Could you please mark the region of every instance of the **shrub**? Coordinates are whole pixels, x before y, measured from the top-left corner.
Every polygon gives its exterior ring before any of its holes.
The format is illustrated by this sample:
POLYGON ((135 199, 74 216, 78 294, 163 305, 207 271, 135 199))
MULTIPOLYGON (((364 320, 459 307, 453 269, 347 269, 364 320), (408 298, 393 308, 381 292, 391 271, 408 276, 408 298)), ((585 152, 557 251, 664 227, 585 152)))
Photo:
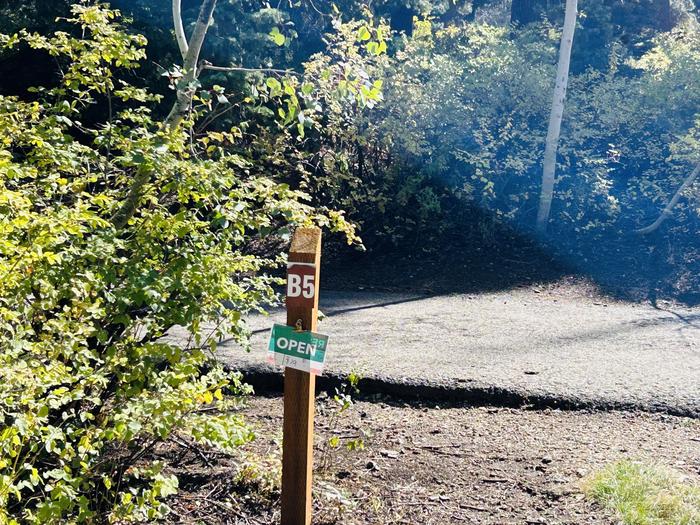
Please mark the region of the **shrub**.
MULTIPOLYGON (((118 13, 98 5, 73 6, 74 33, 58 32, 49 37, 25 32, 0 36, 0 44, 5 51, 22 45, 52 55, 62 68, 60 81, 55 87, 34 89, 31 100, 0 96, 0 449, 0 523, 65 523, 95 521, 145 521, 168 513, 163 500, 177 490, 177 480, 147 455, 156 445, 180 433, 197 442, 228 450, 253 437, 234 410, 241 397, 250 391, 238 374, 226 371, 212 358, 217 339, 226 332, 245 344, 246 329, 241 316, 274 300, 273 279, 265 274, 282 259, 256 247, 271 236, 283 236, 291 225, 317 223, 354 235, 340 213, 319 214, 305 202, 308 197, 258 170, 252 159, 226 149, 231 133, 194 133, 192 121, 172 131, 155 120, 151 109, 162 98, 127 82, 144 57, 145 37, 129 34, 118 22, 118 13), (175 324, 186 327, 192 335, 185 348, 169 344, 163 337, 175 324), (128 199, 135 178, 146 170, 152 175, 135 201, 128 199)), ((267 162, 281 153, 270 147, 267 162)))

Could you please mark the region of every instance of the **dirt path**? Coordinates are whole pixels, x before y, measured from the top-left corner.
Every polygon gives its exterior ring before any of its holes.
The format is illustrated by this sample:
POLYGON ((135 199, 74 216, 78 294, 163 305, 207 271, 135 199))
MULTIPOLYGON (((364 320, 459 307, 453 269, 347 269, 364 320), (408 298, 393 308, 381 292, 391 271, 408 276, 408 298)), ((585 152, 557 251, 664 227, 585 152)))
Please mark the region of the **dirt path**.
MULTIPOLYGON (((563 406, 581 405, 602 408, 628 408, 700 416, 700 310, 619 302, 597 297, 585 297, 572 290, 530 287, 511 291, 474 295, 427 295, 354 292, 322 292, 321 307, 327 318, 320 323, 320 331, 331 336, 327 367, 330 376, 357 370, 364 376, 398 384, 437 386, 468 400, 473 392, 490 393, 524 399, 562 400, 563 406)), ((268 330, 273 321, 284 322, 284 312, 276 311, 270 318, 259 316, 250 319, 255 332, 253 352, 246 354, 232 342, 223 342, 219 351, 223 361, 242 370, 276 372, 264 365, 268 330)))
MULTIPOLYGON (((508 524, 587 525, 616 523, 614 518, 583 497, 580 486, 586 475, 610 462, 627 458, 671 466, 700 483, 700 422, 671 416, 614 412, 527 411, 510 409, 445 407, 358 402, 334 424, 332 400, 317 400, 315 514, 314 523, 319 525, 402 524, 508 524), (366 449, 350 453, 342 446, 347 440, 363 437, 366 449), (325 445, 333 435, 341 439, 339 451, 324 456, 325 445)), ((183 475, 182 494, 174 506, 180 523, 191 523, 206 515, 206 523, 237 524, 271 524, 279 522, 279 493, 276 487, 260 495, 259 483, 274 478, 279 465, 279 437, 282 421, 282 400, 278 398, 254 398, 245 413, 256 428, 259 438, 243 448, 244 456, 258 463, 263 476, 251 472, 243 477, 248 483, 237 482, 240 459, 210 456, 208 466, 194 453, 174 465, 183 475)))

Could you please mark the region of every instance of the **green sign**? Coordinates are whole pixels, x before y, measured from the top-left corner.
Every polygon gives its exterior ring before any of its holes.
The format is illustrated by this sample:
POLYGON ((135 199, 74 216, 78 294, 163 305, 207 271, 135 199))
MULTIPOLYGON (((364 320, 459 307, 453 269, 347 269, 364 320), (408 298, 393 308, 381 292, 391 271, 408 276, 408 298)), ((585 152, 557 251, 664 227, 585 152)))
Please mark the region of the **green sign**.
POLYGON ((272 328, 268 349, 268 362, 282 366, 288 367, 316 374, 322 374, 328 341, 328 336, 307 331, 300 332, 289 326, 275 323, 272 328))

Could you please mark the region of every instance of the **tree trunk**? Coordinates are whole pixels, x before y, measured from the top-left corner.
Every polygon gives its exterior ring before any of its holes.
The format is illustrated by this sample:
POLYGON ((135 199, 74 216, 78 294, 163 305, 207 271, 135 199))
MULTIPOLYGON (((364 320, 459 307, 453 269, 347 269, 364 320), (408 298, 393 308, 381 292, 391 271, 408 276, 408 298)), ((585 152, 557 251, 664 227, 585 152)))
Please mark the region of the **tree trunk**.
POLYGON ((542 185, 536 224, 537 228, 540 232, 545 232, 548 224, 553 196, 555 181, 557 153, 565 102, 568 80, 570 61, 577 16, 577 0, 567 0, 564 25, 560 46, 556 80, 546 142, 543 165, 542 180, 542 185))
POLYGON ((188 51, 188 43, 183 24, 181 13, 181 0, 172 0, 173 24, 177 41, 183 60, 185 59, 188 51))
POLYGON ((658 229, 665 220, 671 216, 674 208, 685 190, 693 183, 700 173, 700 161, 694 169, 679 188, 654 223, 642 229, 636 230, 636 233, 643 234, 648 234, 653 232, 658 229))
MULTIPOLYGON (((199 57, 208 29, 212 22, 213 13, 216 6, 217 0, 204 0, 201 6, 196 24, 191 36, 183 62, 184 75, 180 82, 181 88, 177 89, 177 98, 165 122, 172 129, 176 128, 188 113, 195 90, 193 86, 197 79, 199 73, 198 68, 199 57)), ((178 21, 175 21, 176 33, 178 21)), ((173 0, 174 4, 180 0, 173 0)))
MULTIPOLYGON (((199 73, 198 68, 199 56, 218 0, 204 0, 201 6, 196 24, 189 43, 186 39, 180 14, 180 0, 172 0, 172 7, 174 18, 174 26, 179 48, 183 56, 183 66, 184 76, 181 80, 182 87, 177 89, 176 100, 164 124, 171 129, 177 128, 187 114, 189 110, 195 90, 193 86, 199 73)), ((144 193, 144 189, 151 179, 153 172, 143 166, 138 169, 125 200, 112 218, 113 224, 118 228, 124 227, 136 211, 138 204, 144 193)))

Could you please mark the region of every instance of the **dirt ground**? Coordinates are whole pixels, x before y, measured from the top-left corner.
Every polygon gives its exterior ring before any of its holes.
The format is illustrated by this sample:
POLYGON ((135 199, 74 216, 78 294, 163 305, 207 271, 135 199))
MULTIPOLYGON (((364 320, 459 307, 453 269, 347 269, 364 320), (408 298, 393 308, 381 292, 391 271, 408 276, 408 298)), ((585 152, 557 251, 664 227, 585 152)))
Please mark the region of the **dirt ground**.
MULTIPOLYGON (((700 421, 669 416, 615 412, 529 411, 525 410, 405 404, 384 399, 357 402, 338 417, 332 398, 321 398, 317 401, 314 524, 512 524, 615 524, 616 520, 581 494, 581 483, 588 473, 618 459, 629 458, 668 465, 700 482, 700 421), (364 450, 348 451, 344 444, 355 439, 364 439, 364 450), (341 445, 331 450, 327 442, 336 435, 341 445)), ((242 448, 238 456, 189 452, 169 466, 181 476, 181 493, 172 504, 171 523, 244 524, 275 524, 279 522, 279 468, 282 414, 282 398, 253 398, 244 412, 257 431, 257 439, 242 448)), ((165 457, 172 457, 172 451, 161 451, 165 457)))

